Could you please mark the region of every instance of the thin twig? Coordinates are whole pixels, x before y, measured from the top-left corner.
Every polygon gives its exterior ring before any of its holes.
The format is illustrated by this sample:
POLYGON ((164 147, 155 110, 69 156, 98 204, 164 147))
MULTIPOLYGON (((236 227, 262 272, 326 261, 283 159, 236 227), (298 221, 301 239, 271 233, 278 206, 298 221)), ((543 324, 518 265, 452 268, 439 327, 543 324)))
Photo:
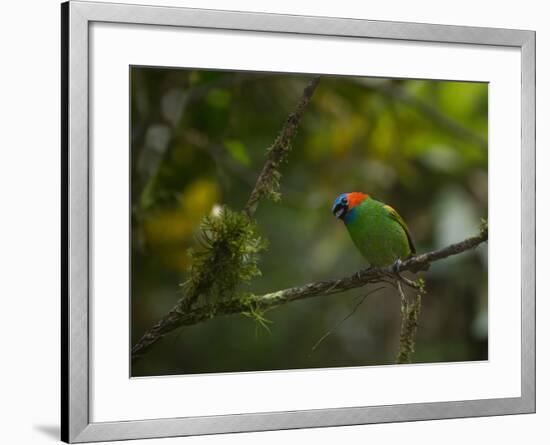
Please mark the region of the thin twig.
POLYGON ((367 297, 384 288, 385 287, 381 286, 369 292, 360 298, 360 300, 354 307, 351 312, 347 314, 347 315, 331 328, 322 336, 319 339, 313 346, 311 350, 313 353, 322 342, 345 322, 355 314, 359 307, 363 304, 367 297))

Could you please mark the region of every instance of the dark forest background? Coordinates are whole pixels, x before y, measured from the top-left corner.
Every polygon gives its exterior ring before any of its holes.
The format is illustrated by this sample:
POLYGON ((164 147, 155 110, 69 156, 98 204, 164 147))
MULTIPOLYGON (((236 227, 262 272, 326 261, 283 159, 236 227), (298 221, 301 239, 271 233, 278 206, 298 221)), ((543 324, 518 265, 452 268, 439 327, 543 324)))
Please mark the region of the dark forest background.
MULTIPOLYGON (((277 203, 262 201, 255 215, 262 235, 269 240, 269 249, 261 255, 262 276, 253 280, 246 290, 260 293, 345 275, 367 266, 350 239, 343 224, 331 215, 332 202, 341 192, 364 191, 393 206, 407 222, 420 252, 436 249, 477 233, 481 218, 487 218, 488 182, 487 172, 488 84, 480 83, 325 76, 322 80, 305 112, 287 164, 282 168, 282 201, 277 203)), ((131 72, 131 220, 132 224, 131 313, 133 344, 182 297, 182 286, 192 261, 187 250, 195 245, 198 225, 203 217, 224 205, 236 210, 242 209, 264 163, 266 153, 312 76, 132 67, 131 72)), ((397 293, 391 288, 370 295, 356 313, 312 351, 317 340, 353 310, 358 298, 369 291, 369 287, 328 297, 299 301, 267 312, 269 331, 245 316, 220 317, 169 334, 131 368, 134 376, 393 364, 399 343, 400 303, 397 293)), ((428 292, 423 301, 413 362, 487 360, 487 247, 483 247, 433 264, 424 276, 428 292)))

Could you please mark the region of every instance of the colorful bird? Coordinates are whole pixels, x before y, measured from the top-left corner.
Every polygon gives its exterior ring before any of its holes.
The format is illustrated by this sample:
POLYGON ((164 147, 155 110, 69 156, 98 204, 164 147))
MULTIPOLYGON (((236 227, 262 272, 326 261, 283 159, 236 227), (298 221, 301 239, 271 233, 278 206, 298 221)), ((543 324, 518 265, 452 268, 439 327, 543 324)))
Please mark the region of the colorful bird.
POLYGON ((335 201, 331 211, 337 218, 344 221, 352 240, 363 256, 372 267, 383 267, 394 265, 398 269, 401 261, 409 257, 416 252, 410 232, 404 221, 396 211, 390 206, 374 199, 367 194, 360 192, 342 193, 335 201))

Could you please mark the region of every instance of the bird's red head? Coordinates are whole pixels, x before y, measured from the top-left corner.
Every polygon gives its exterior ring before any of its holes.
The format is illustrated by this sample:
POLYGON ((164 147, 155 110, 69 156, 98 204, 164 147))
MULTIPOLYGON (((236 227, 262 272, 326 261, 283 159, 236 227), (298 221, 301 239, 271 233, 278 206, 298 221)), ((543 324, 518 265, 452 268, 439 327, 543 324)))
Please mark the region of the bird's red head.
POLYGON ((350 210, 365 200, 369 198, 369 195, 361 192, 349 192, 351 193, 347 193, 348 206, 348 210, 350 210))
POLYGON ((332 211, 335 216, 340 219, 344 219, 344 218, 348 212, 365 200, 369 198, 369 195, 361 192, 351 192, 342 194, 336 199, 333 206, 332 211))

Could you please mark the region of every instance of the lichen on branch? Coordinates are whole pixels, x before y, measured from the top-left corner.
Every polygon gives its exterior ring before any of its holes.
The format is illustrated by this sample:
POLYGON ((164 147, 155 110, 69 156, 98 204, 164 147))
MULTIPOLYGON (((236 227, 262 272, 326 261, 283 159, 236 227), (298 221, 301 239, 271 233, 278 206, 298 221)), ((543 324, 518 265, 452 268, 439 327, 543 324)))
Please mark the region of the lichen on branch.
POLYGON ((244 212, 251 218, 255 212, 259 202, 263 197, 275 201, 280 201, 280 193, 279 193, 281 173, 280 168, 291 149, 291 143, 298 130, 299 123, 320 81, 320 77, 316 77, 310 81, 303 91, 302 96, 293 113, 288 117, 273 144, 268 148, 267 159, 245 206, 244 212))
POLYGON ((262 274, 258 265, 258 254, 267 247, 267 241, 258 234, 256 224, 239 212, 235 212, 225 207, 217 214, 204 217, 201 223, 197 240, 197 246, 188 250, 192 260, 188 279, 183 285, 186 296, 182 301, 182 305, 188 307, 201 297, 206 301, 216 301, 233 296, 237 287, 242 284, 249 283, 251 279, 262 274))
POLYGON ((401 289, 399 289, 402 296, 401 315, 401 324, 399 342, 399 349, 396 361, 397 364, 404 364, 411 363, 411 358, 415 348, 415 344, 416 332, 418 327, 421 308, 422 296, 426 294, 424 280, 420 279, 416 282, 414 282, 417 292, 414 297, 414 300, 410 303, 408 302, 403 294, 401 289))

